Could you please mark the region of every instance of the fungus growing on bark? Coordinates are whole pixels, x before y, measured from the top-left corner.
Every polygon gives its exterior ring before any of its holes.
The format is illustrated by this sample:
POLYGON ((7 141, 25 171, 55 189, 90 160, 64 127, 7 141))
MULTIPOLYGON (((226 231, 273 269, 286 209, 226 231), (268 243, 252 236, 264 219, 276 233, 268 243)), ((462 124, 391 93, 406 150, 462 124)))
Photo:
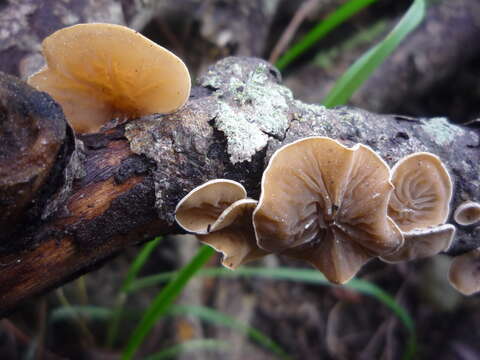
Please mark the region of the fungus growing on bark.
POLYGON ((436 156, 430 153, 420 152, 405 157, 398 162, 392 169, 392 182, 395 188, 388 206, 388 214, 396 223, 402 231, 407 232, 411 230, 425 228, 442 224, 447 220, 449 212, 449 206, 452 195, 452 181, 446 169, 440 159, 436 156))
POLYGON ((387 207, 393 187, 390 181, 390 170, 386 163, 372 150, 364 145, 358 144, 352 148, 347 148, 336 141, 325 137, 311 137, 294 142, 279 149, 272 157, 269 164, 262 177, 262 191, 258 206, 254 212, 253 219, 258 245, 269 252, 278 252, 293 257, 306 260, 321 271, 332 282, 343 283, 351 279, 370 258, 394 252, 403 242, 401 231, 387 215, 387 207))
POLYGON ((245 199, 247 194, 245 189, 240 183, 226 179, 216 179, 207 182, 197 187, 188 193, 177 205, 175 212, 175 218, 177 222, 184 230, 197 234, 207 234, 211 227, 220 216, 225 209, 238 200, 245 199))
POLYGON ((182 228, 197 235, 200 240, 223 254, 222 264, 227 267, 233 269, 246 262, 254 260, 267 254, 257 246, 252 220, 252 214, 257 204, 257 200, 246 199, 246 191, 242 185, 234 181, 223 179, 217 179, 209 181, 193 190, 180 201, 176 209, 176 220, 182 228))
POLYGON ((471 225, 480 221, 480 204, 476 202, 469 201, 462 204, 455 210, 454 215, 454 219, 458 224, 468 226, 466 225, 471 225))
POLYGON ((455 227, 451 225, 443 225, 448 218, 450 201, 452 196, 452 182, 447 171, 439 158, 432 154, 422 152, 409 155, 400 160, 392 169, 392 183, 396 186, 389 202, 388 213, 402 231, 405 241, 400 249, 381 258, 388 262, 398 262, 433 256, 447 249, 455 237, 455 227))
POLYGON ((96 132, 107 122, 113 118, 128 119, 154 113, 168 113, 173 112, 183 105, 188 98, 190 90, 190 78, 187 68, 177 56, 133 30, 123 26, 111 24, 94 23, 76 25, 56 31, 42 42, 43 53, 46 59, 46 66, 28 79, 28 83, 37 89, 48 93, 61 105, 68 120, 77 133, 96 132))
POLYGON ((451 264, 448 277, 449 277, 449 281, 454 288, 464 295, 471 295, 479 291, 480 291, 480 247, 474 250, 454 258, 451 264))
POLYGON ((257 204, 257 200, 247 199, 243 199, 237 201, 225 210, 210 228, 209 234, 203 235, 198 235, 199 239, 206 244, 214 248, 215 250, 223 253, 223 257, 222 264, 230 269, 234 269, 243 264, 269 254, 258 247, 252 221, 252 214, 257 204))
POLYGON ((382 260, 393 263, 429 257, 433 256, 449 248, 455 236, 456 228, 450 224, 445 224, 437 226, 413 230, 403 233, 404 239, 404 244, 396 251, 394 253, 385 255, 381 257, 382 260))

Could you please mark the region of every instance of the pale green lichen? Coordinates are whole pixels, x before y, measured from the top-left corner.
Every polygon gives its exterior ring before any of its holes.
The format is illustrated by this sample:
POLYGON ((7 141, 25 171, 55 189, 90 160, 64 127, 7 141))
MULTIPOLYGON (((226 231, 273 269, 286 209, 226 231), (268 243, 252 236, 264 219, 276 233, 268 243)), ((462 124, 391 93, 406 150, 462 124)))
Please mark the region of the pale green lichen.
POLYGON ((219 99, 219 107, 214 126, 225 134, 227 141, 227 149, 232 163, 251 160, 252 155, 267 146, 269 136, 280 139, 284 137, 289 125, 289 102, 294 101, 290 90, 273 81, 268 64, 260 60, 247 71, 238 64, 229 64, 229 58, 221 61, 202 78, 201 85, 215 89, 214 95, 219 99), (228 77, 224 75, 228 70, 228 77))
POLYGON ((421 126, 424 131, 437 143, 443 146, 448 146, 454 141, 457 136, 463 136, 464 132, 462 128, 453 125, 445 118, 439 117, 437 118, 432 118, 424 122, 421 126))
POLYGON ((259 130, 257 126, 249 122, 242 112, 237 111, 226 103, 222 102, 219 102, 219 110, 215 119, 215 127, 224 133, 227 139, 227 150, 230 155, 230 160, 233 164, 247 160, 250 160, 253 155, 267 144, 268 140, 268 136, 259 130))
POLYGON ((321 133, 330 133, 333 129, 331 122, 328 119, 327 111, 328 111, 326 107, 322 105, 304 103, 298 100, 294 100, 293 104, 296 110, 293 116, 295 120, 303 122, 307 122, 313 126, 317 125, 322 127, 321 133))

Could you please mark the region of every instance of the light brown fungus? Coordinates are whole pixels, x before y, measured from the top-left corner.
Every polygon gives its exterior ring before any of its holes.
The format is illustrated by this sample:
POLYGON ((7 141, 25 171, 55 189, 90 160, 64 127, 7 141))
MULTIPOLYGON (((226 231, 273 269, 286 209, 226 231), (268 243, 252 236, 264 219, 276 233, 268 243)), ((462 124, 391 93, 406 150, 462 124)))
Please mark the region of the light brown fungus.
POLYGON ((98 131, 102 126, 113 118, 124 120, 154 113, 169 113, 175 111, 185 103, 189 96, 191 83, 187 68, 181 60, 171 52, 151 41, 139 33, 126 27, 112 24, 93 23, 76 25, 59 30, 46 38, 42 43, 42 48, 46 61, 46 66, 28 79, 28 83, 37 89, 48 93, 61 105, 68 121, 77 133, 89 133, 98 131))
POLYGON ((390 181, 390 170, 384 161, 371 149, 361 144, 348 148, 336 141, 325 137, 311 137, 294 142, 279 149, 272 157, 262 179, 262 191, 258 206, 253 215, 256 235, 259 246, 269 252, 279 252, 289 256, 306 260, 322 272, 332 282, 343 283, 351 279, 370 258, 380 255, 391 253, 401 246, 404 238, 397 226, 387 215, 387 207, 393 187, 390 181))

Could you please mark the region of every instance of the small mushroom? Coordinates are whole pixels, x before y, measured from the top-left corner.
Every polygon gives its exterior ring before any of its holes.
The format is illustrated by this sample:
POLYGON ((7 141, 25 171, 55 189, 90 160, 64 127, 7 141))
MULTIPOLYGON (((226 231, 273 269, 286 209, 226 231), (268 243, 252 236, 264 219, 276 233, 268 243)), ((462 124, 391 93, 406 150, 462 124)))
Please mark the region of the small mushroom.
POLYGON ((402 231, 407 232, 416 229, 420 229, 443 224, 447 220, 449 212, 449 205, 452 195, 452 181, 446 169, 438 157, 430 153, 420 152, 405 157, 398 162, 392 169, 392 182, 395 188, 390 200, 388 208, 388 215, 392 218, 402 231))
POLYGON ((279 252, 286 255, 306 260, 324 273, 328 280, 337 283, 344 283, 353 277, 363 264, 373 257, 393 252, 403 243, 403 237, 397 226, 387 215, 387 207, 393 187, 390 181, 390 169, 382 159, 369 147, 359 144, 349 149, 333 139, 322 137, 311 137, 294 142, 279 149, 272 157, 269 164, 262 177, 262 191, 258 206, 253 215, 253 219, 258 245, 269 252, 279 252))
POLYGON ((441 252, 447 250, 450 246, 455 236, 456 228, 450 224, 442 225, 419 229, 416 229, 403 233, 405 241, 403 245, 398 250, 391 254, 384 255, 380 258, 387 262, 393 263, 429 257, 436 255, 441 252))
POLYGON ((199 239, 206 244, 214 248, 215 250, 223 253, 223 257, 222 264, 230 269, 234 269, 247 262, 255 260, 268 254, 269 253, 259 248, 256 241, 252 220, 252 214, 257 204, 257 200, 247 199, 242 199, 235 202, 224 211, 211 227, 209 233, 205 235, 198 235, 199 239))
POLYGON ((59 30, 46 38, 41 44, 47 65, 28 79, 28 83, 37 89, 48 93, 61 105, 68 120, 77 133, 89 133, 98 131, 104 124, 114 118, 123 120, 154 113, 168 113, 173 112, 183 105, 189 97, 190 87, 190 78, 187 68, 177 56, 133 30, 123 26, 111 24, 94 23, 76 25, 59 30))
POLYGON ((480 291, 480 248, 474 250, 454 258, 451 264, 449 272, 449 281, 454 288, 464 295, 471 295, 479 291, 480 291))
POLYGON ((194 189, 185 196, 177 205, 175 212, 175 217, 178 224, 187 231, 197 234, 207 234, 212 226, 217 220, 225 209, 238 200, 246 198, 246 191, 240 183, 226 179, 217 179, 206 182, 194 189))
POLYGON ((468 226, 466 225, 471 225, 480 221, 480 204, 472 201, 468 201, 463 203, 458 207, 454 213, 454 219, 458 224, 468 226))

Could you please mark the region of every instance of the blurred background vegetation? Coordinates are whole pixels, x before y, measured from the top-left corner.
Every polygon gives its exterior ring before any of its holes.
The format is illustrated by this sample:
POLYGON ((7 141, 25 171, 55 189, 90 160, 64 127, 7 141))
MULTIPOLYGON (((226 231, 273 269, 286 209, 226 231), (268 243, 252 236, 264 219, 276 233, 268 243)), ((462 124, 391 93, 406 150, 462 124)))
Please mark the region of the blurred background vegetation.
MULTIPOLYGON (((0 359, 168 359, 447 359, 480 359, 480 329, 479 298, 459 296, 448 284, 446 275, 450 259, 442 255, 426 260, 389 266, 377 260, 368 263, 358 277, 345 286, 330 286, 318 272, 294 261, 271 256, 233 273, 219 267, 219 257, 209 248, 201 246, 193 236, 158 238, 140 248, 129 249, 93 272, 24 306, 9 317, 0 321, 0 359)), ((184 59, 194 79, 217 60, 230 55, 263 57, 276 64, 295 97, 303 101, 331 106, 347 104, 378 112, 398 113, 407 116, 445 116, 458 123, 477 120, 479 113, 480 81, 480 8, 478 0, 395 1, 391 0, 212 0, 200 1, 190 0, 14 1, 0 1, 0 20, 15 11, 38 40, 67 23, 102 21, 124 24, 136 29, 184 59), (46 15, 49 11, 63 17, 57 22, 46 15)), ((30 45, 20 33, 17 38, 3 39, 0 33, 0 70, 24 77, 42 65, 37 46, 30 45)))

